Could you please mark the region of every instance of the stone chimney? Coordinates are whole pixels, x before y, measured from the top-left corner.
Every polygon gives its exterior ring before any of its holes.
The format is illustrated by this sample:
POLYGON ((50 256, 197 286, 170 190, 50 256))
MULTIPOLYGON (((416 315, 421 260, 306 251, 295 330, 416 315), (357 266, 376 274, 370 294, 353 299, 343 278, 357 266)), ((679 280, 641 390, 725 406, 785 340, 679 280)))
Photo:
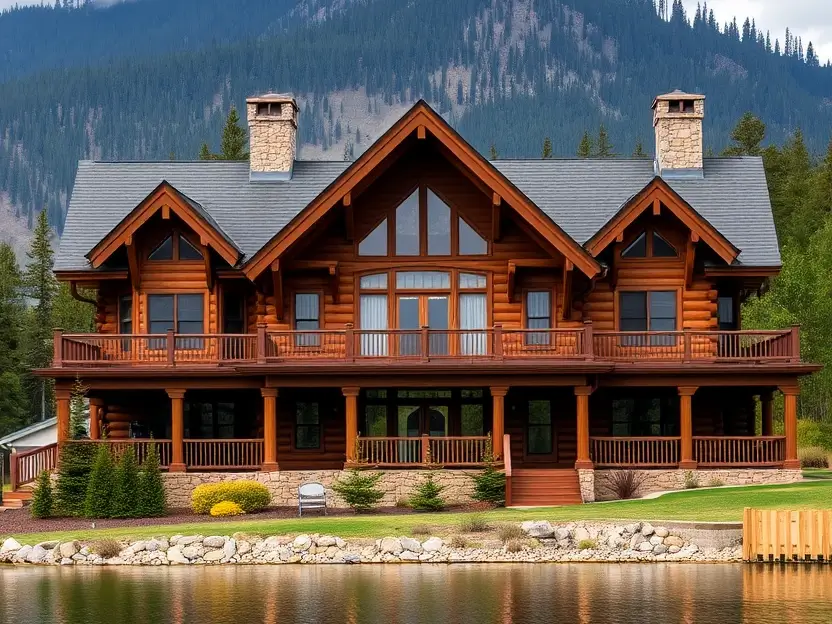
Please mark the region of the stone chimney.
POLYGON ((250 142, 250 180, 290 180, 296 153, 298 106, 292 95, 269 93, 261 96, 248 98, 246 102, 250 142))
POLYGON ((677 90, 671 93, 657 96, 653 102, 653 120, 655 135, 656 172, 663 177, 701 177, 703 173, 703 141, 704 95, 690 94, 677 90))

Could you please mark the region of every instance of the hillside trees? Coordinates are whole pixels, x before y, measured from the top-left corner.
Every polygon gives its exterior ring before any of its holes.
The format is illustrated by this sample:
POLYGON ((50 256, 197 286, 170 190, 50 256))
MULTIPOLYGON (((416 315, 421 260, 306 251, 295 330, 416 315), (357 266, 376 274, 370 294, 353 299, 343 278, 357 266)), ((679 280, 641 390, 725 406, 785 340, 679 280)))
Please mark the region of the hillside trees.
POLYGON ((0 243, 0 437, 20 428, 25 423, 28 412, 28 401, 21 382, 23 370, 21 364, 23 357, 23 330, 26 311, 23 300, 22 287, 22 278, 13 249, 8 243, 0 243))

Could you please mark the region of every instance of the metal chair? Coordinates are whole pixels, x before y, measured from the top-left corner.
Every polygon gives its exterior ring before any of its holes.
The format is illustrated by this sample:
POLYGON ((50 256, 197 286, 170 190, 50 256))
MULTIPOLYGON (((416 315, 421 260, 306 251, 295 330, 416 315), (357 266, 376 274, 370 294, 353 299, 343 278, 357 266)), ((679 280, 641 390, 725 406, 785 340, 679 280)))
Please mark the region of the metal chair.
POLYGON ((324 487, 321 483, 315 482, 304 484, 298 487, 298 498, 299 514, 302 518, 303 509, 323 509, 326 516, 326 496, 324 487))

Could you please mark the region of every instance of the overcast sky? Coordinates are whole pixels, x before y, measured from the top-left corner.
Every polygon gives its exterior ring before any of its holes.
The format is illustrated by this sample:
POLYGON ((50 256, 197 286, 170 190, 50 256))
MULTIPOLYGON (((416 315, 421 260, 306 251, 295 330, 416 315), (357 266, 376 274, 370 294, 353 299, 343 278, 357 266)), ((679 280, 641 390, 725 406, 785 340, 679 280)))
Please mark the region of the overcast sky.
MULTIPOLYGON (((714 10, 715 16, 720 25, 736 16, 740 27, 746 16, 755 18, 758 28, 771 31, 772 41, 778 37, 783 45, 785 29, 787 25, 795 35, 802 37, 805 50, 809 41, 813 42, 822 62, 832 58, 832 0, 707 0, 708 7, 714 10)), ((698 0, 683 0, 689 15, 693 17, 698 0)), ((0 0, 0 9, 9 7, 15 4, 26 4, 27 0, 0 0)), ((102 3, 111 3, 117 0, 96 0, 102 3)), ((613 2, 618 0, 607 0, 613 2)))

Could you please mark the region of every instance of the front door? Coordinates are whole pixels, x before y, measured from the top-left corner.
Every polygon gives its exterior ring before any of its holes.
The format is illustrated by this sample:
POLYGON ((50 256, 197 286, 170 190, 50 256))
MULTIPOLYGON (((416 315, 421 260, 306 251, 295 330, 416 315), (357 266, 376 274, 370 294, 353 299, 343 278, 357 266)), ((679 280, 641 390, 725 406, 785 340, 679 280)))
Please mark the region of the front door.
POLYGON ((398 336, 398 355, 422 355, 421 337, 419 331, 423 327, 427 326, 431 330, 428 347, 430 356, 447 355, 449 342, 447 333, 435 330, 449 330, 449 301, 447 295, 408 295, 398 297, 398 329, 407 330, 398 336))
MULTIPOLYGON (((433 437, 443 437, 448 435, 448 424, 449 408, 447 404, 442 405, 434 404, 424 404, 420 405, 398 405, 398 436, 403 437, 415 438, 425 435, 433 437)), ((421 445, 415 442, 409 442, 401 441, 399 445, 400 461, 409 462, 415 462, 420 461, 421 445)))

